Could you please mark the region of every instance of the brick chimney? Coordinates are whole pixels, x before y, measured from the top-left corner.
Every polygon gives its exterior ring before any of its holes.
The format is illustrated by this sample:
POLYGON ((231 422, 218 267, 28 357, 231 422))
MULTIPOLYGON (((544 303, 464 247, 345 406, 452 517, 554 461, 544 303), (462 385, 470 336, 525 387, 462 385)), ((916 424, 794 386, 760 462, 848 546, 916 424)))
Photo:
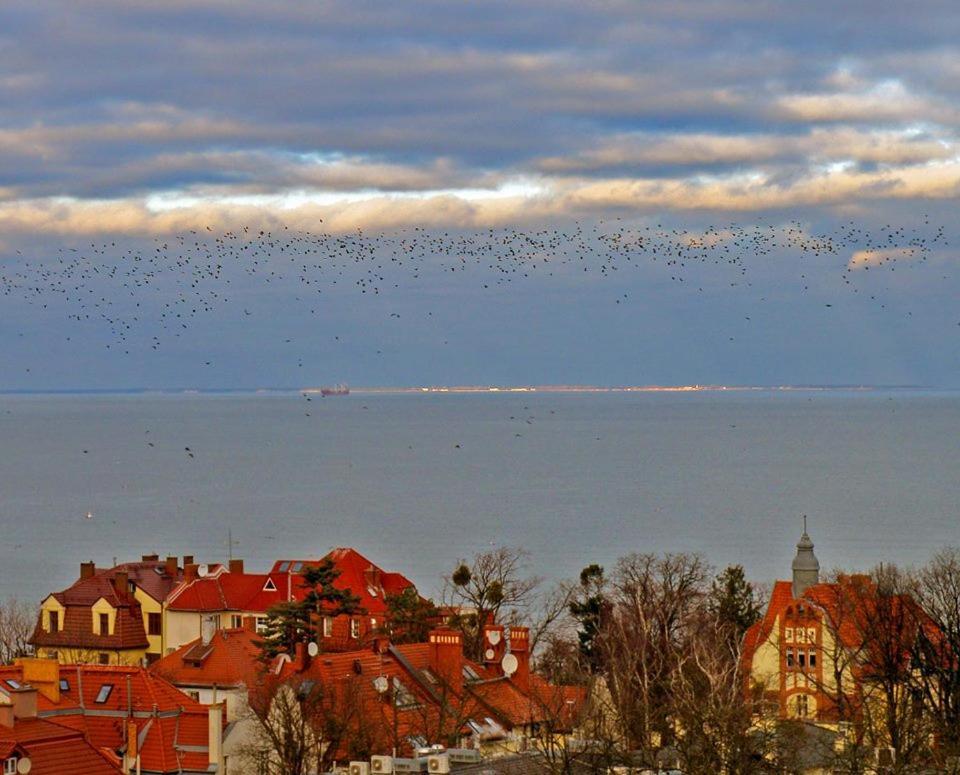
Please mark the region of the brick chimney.
POLYGON ((308 644, 302 641, 295 644, 294 665, 298 672, 302 672, 309 668, 311 658, 308 649, 308 644))
POLYGON ((242 574, 244 573, 244 563, 243 559, 229 559, 229 573, 242 574))
POLYGON ((510 678, 521 691, 528 692, 530 685, 529 629, 525 627, 510 627, 510 642, 511 652, 517 660, 517 669, 510 678))
POLYGON ((37 689, 27 686, 23 686, 18 689, 11 689, 9 695, 13 710, 13 715, 15 719, 33 719, 37 717, 37 699, 38 693, 37 689))
POLYGON ((155 554, 146 554, 142 555, 142 562, 155 562, 159 560, 159 555, 155 554))
POLYGON ((80 579, 85 579, 92 578, 96 572, 95 562, 90 561, 80 563, 80 579))
POLYGON ((116 571, 114 575, 114 587, 118 595, 118 596, 125 597, 129 595, 128 588, 129 577, 127 571, 116 571))
POLYGON ((506 652, 506 640, 505 629, 503 625, 491 624, 485 624, 483 628, 482 659, 485 664, 495 664, 499 670, 499 664, 503 656, 506 652))
POLYGON ((194 555, 183 555, 183 567, 194 563, 194 555))
POLYGON ((456 694, 460 694, 463 686, 463 647, 461 633, 455 630, 443 629, 436 629, 429 632, 430 656, 430 663, 437 676, 456 694))
POLYGON ((176 577, 178 568, 178 558, 175 556, 166 556, 164 572, 167 576, 176 577))
POLYGON ((209 706, 208 711, 208 764, 218 772, 223 772, 225 768, 223 745, 223 733, 224 703, 216 703, 209 706))
POLYGON ((194 563, 186 563, 184 567, 184 582, 188 583, 194 580, 198 577, 198 565, 194 563))

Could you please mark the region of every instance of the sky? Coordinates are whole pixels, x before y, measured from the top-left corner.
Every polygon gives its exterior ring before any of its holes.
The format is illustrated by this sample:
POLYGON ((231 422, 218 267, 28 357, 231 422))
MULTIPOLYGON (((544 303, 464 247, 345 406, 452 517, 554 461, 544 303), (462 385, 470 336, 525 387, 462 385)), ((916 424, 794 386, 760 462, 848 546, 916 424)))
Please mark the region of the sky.
POLYGON ((960 178, 960 16, 953 3, 643 1, 315 2, 232 0, 6 0, 0 8, 0 294, 0 390, 299 387, 345 380, 354 385, 485 384, 870 384, 960 387, 960 324, 956 202, 960 178), (670 244, 685 247, 676 265, 665 254, 670 244), (211 256, 220 256, 222 268, 204 278, 211 256))

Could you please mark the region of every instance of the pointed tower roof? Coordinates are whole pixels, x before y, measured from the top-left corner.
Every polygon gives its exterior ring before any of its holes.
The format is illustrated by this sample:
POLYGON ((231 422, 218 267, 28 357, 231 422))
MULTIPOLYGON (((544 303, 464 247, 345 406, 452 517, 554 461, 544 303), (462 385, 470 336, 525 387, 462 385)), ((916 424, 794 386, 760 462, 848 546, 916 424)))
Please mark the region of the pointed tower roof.
POLYGON ((796 546, 797 552, 792 564, 793 578, 793 598, 799 598, 807 588, 819 583, 819 576, 820 564, 813 551, 814 545, 807 532, 806 517, 804 515, 804 531, 796 546))

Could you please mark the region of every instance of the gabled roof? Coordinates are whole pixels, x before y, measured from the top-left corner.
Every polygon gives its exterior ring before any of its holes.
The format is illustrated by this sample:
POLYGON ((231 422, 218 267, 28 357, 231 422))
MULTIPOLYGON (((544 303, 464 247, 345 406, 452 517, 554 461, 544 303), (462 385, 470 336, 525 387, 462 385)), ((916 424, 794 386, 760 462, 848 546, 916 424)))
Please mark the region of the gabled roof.
POLYGON ((103 649, 107 650, 147 648, 148 640, 144 629, 140 603, 126 590, 118 591, 114 581, 114 569, 100 571, 90 577, 80 579, 67 589, 52 595, 66 610, 58 632, 46 632, 41 612, 30 640, 31 644, 51 648, 65 647, 103 649), (93 629, 92 606, 101 599, 110 604, 116 611, 113 634, 105 635, 96 634, 93 629))
POLYGON ((225 689, 253 685, 264 668, 260 658, 259 640, 263 637, 252 631, 241 629, 218 630, 208 645, 204 646, 200 638, 183 646, 152 665, 150 671, 177 686, 202 687, 216 686, 225 689))
POLYGON ((106 756, 85 740, 81 732, 49 720, 34 718, 16 720, 12 728, 0 725, 0 757, 6 758, 16 751, 27 755, 32 763, 31 775, 118 775, 122 770, 109 761, 106 756))
POLYGON ((124 726, 129 712, 142 740, 140 750, 143 771, 164 773, 206 772, 208 764, 208 710, 163 679, 140 667, 81 665, 55 665, 57 680, 44 681, 43 676, 54 666, 52 660, 35 660, 33 665, 0 666, 0 682, 13 678, 22 683, 28 682, 38 690, 38 716, 82 733, 95 748, 116 751, 124 747, 126 738, 124 726))
MULTIPOLYGON (((270 573, 299 575, 303 568, 309 566, 316 566, 327 559, 332 560, 340 574, 334 583, 335 587, 342 590, 349 590, 360 598, 360 605, 369 615, 382 616, 387 612, 385 596, 400 594, 403 590, 416 586, 408 579, 398 572, 386 572, 353 548, 342 547, 333 549, 321 559, 277 560, 270 573)), ((295 599, 302 599, 304 592, 294 580, 293 589, 295 599)))
MULTIPOLYGON (((256 574, 223 572, 216 575, 199 578, 183 585, 169 597, 168 610, 210 612, 229 611, 257 613, 266 611, 272 606, 287 599, 288 578, 286 574, 256 574)), ((291 586, 296 586, 295 580, 291 586)))
POLYGON ((167 573, 166 563, 162 561, 141 561, 135 562, 122 563, 107 571, 108 574, 117 571, 124 571, 128 573, 129 580, 151 597, 158 602, 163 603, 172 590, 183 580, 183 569, 178 567, 173 576, 167 573))

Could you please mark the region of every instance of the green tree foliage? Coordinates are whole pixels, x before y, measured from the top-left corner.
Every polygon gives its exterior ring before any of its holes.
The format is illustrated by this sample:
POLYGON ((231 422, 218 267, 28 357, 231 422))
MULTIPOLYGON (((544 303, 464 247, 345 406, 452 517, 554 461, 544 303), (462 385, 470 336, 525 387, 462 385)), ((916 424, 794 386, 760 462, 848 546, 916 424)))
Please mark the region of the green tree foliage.
POLYGON ((603 614, 606 604, 604 593, 604 569, 596 564, 592 564, 581 570, 579 594, 570 602, 569 609, 571 614, 578 623, 578 646, 586 668, 591 672, 595 672, 599 667, 599 651, 596 647, 595 640, 600 631, 603 614))
POLYGON ((340 573, 331 559, 326 558, 317 565, 304 568, 300 588, 308 590, 301 601, 286 601, 272 606, 268 611, 263 640, 259 642, 264 658, 270 659, 281 653, 293 653, 296 643, 313 641, 322 647, 322 616, 334 617, 362 612, 359 597, 350 590, 337 588, 334 584, 340 573))
POLYGON ((730 627, 732 636, 738 641, 742 638, 748 628, 760 619, 762 611, 753 585, 746 579, 743 567, 739 565, 733 565, 728 567, 713 580, 709 602, 711 611, 716 615, 720 622, 730 627))
POLYGON ((438 611, 432 600, 422 598, 414 587, 408 587, 398 594, 387 596, 385 600, 388 611, 385 629, 393 643, 417 643, 426 641, 430 630, 438 616, 438 611))

